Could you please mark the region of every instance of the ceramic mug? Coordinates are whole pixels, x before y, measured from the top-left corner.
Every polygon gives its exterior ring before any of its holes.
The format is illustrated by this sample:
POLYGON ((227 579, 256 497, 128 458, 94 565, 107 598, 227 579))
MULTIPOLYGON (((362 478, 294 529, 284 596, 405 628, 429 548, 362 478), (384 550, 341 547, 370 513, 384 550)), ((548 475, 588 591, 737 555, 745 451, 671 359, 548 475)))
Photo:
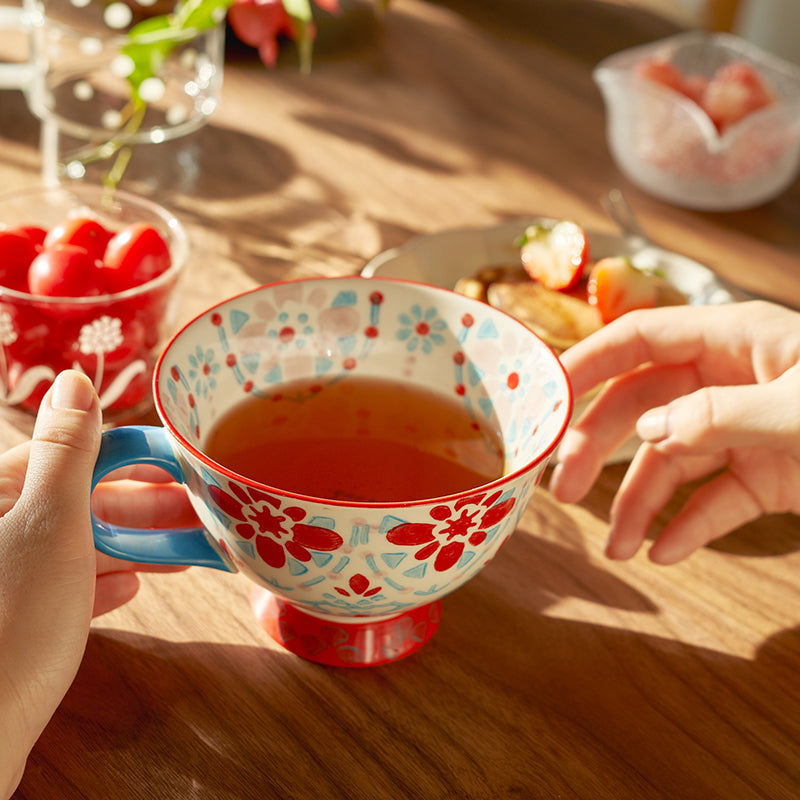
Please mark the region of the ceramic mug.
POLYGON ((323 664, 365 666, 389 662, 415 651, 431 637, 438 623, 441 598, 473 577, 490 561, 515 528, 571 417, 572 397, 567 377, 555 354, 523 324, 488 305, 444 289, 400 280, 349 277, 304 279, 264 286, 226 301, 202 313, 177 334, 162 353, 154 375, 155 404, 164 427, 123 427, 104 432, 94 483, 118 468, 135 464, 159 465, 185 487, 204 528, 160 531, 123 529, 93 518, 96 548, 117 558, 150 563, 197 565, 243 573, 260 587, 254 607, 266 630, 289 651, 323 664), (498 431, 504 456, 503 477, 456 494, 422 500, 366 503, 318 498, 259 484, 214 462, 204 451, 216 420, 249 396, 267 394, 298 379, 312 378, 321 385, 348 380, 353 376, 383 378, 431 389, 454 397, 476 424, 498 431))

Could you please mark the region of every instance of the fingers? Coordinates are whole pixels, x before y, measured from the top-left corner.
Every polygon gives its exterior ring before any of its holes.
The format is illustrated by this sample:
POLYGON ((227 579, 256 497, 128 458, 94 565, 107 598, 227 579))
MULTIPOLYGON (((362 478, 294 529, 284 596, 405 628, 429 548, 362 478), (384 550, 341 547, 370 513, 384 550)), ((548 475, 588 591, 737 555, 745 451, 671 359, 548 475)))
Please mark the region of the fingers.
POLYGON ((704 341, 702 332, 698 326, 698 315, 688 307, 670 307, 626 314, 570 348, 561 355, 561 359, 569 374, 575 396, 580 397, 592 388, 616 375, 628 372, 646 363, 687 363, 694 360, 703 351, 704 341))
POLYGON ((550 487, 555 497, 563 502, 576 502, 586 494, 608 459, 634 429, 642 440, 652 443, 662 452, 679 455, 711 453, 755 446, 800 456, 800 366, 794 367, 769 383, 734 386, 698 387, 702 380, 692 365, 661 367, 651 365, 626 374, 608 383, 587 411, 565 436, 559 451, 559 462, 551 479, 550 487))
POLYGON ((684 507, 664 529, 649 551, 649 557, 653 562, 663 565, 671 565, 685 558, 698 549, 762 515, 765 511, 756 501, 754 497, 731 472, 725 472, 694 492, 684 507))
POLYGON ((41 404, 29 450, 28 467, 19 503, 26 513, 32 525, 39 524, 48 535, 65 537, 75 535, 77 527, 87 534, 91 477, 100 442, 101 430, 101 413, 92 384, 85 375, 71 370, 59 374, 41 404))
POLYGON ((648 444, 644 444, 638 450, 618 490, 611 507, 609 536, 605 554, 612 559, 627 559, 635 555, 644 541, 654 521, 681 485, 710 473, 722 466, 724 462, 724 456, 707 456, 676 458, 664 455, 648 444))
POLYGON ((766 512, 796 507, 796 484, 791 484, 790 471, 774 469, 770 484, 752 462, 752 451, 760 451, 766 464, 796 467, 800 451, 800 315, 770 303, 756 302, 725 307, 660 309, 630 313, 565 352, 562 357, 576 396, 607 380, 595 401, 567 433, 558 452, 559 461, 551 480, 551 489, 558 500, 575 503, 588 492, 607 460, 634 429, 645 443, 636 455, 612 505, 608 555, 613 558, 630 558, 641 546, 653 522, 681 484, 727 466, 726 471, 695 491, 683 509, 667 524, 649 553, 654 562, 672 564, 701 546, 766 512))
MULTIPOLYGON (((612 559, 628 559, 635 555, 645 540, 653 522, 680 486, 690 481, 713 473, 725 464, 725 454, 684 457, 666 456, 645 443, 640 449, 633 461, 612 504, 609 537, 605 554, 612 559)), ((743 484, 741 477, 732 471, 726 470, 695 490, 682 508, 661 531, 648 554, 653 562, 664 565, 673 564, 688 556, 697 549, 762 515, 765 511, 756 494, 743 484)))
POLYGON ((97 575, 101 576, 113 573, 130 572, 163 573, 172 573, 185 571, 189 567, 182 565, 156 564, 129 561, 118 559, 98 551, 97 556, 97 575))
POLYGON ((94 602, 92 612, 92 617, 96 617, 111 611, 128 602, 136 595, 140 584, 139 579, 135 572, 125 571, 123 572, 114 572, 97 576, 94 602))
POLYGON ((648 411, 638 420, 636 431, 642 439, 656 444, 659 449, 668 453, 709 453, 717 450, 756 446, 774 449, 779 451, 800 453, 800 404, 797 400, 800 390, 800 370, 793 369, 771 383, 722 387, 706 387, 648 411))
POLYGON ((3 568, 3 590, 0 605, 0 672, 8 679, 24 709, 25 728, 34 741, 47 722, 72 681, 83 654, 89 627, 95 581, 95 558, 89 515, 90 483, 101 435, 101 412, 91 383, 80 373, 68 372, 60 374, 42 401, 28 455, 28 465, 18 502, 0 519, 0 558, 3 568))
POLYGON ((159 528, 196 526, 200 524, 190 503, 184 486, 173 483, 162 483, 154 484, 123 480, 125 481, 102 482, 96 487, 92 500, 92 507, 97 516, 113 524, 139 528, 159 528))
POLYGON ((108 481, 114 481, 126 479, 143 482, 154 483, 166 483, 173 482, 174 478, 163 469, 156 466, 141 464, 118 468, 103 480, 108 481))
POLYGON ((119 560, 102 553, 97 553, 97 575, 92 616, 96 617, 118 608, 131 600, 137 593, 140 586, 139 572, 158 573, 173 573, 185 571, 189 568, 185 566, 147 564, 130 562, 119 560))
POLYGON ((772 380, 800 359, 800 316, 789 309, 761 301, 705 307, 677 306, 629 312, 569 349, 560 356, 570 376, 575 395, 579 396, 615 375, 633 370, 645 363, 670 364, 694 363, 708 384, 746 383, 772 380))
POLYGON ((563 502, 577 502, 589 491, 604 465, 612 455, 633 433, 638 419, 646 410, 673 400, 678 395, 697 388, 697 376, 692 366, 648 366, 623 375, 607 384, 582 416, 565 435, 558 452, 559 462, 551 477, 550 488, 556 498, 563 502))

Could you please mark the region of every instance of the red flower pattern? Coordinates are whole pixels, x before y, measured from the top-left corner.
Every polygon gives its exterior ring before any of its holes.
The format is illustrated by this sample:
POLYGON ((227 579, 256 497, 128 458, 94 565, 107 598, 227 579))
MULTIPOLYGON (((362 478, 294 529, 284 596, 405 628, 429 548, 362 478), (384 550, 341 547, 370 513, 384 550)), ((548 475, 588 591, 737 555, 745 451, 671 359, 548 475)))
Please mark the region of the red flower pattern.
POLYGON ((267 565, 276 569, 286 566, 287 553, 299 561, 306 562, 311 561, 311 551, 336 551, 343 543, 342 537, 331 529, 302 522, 307 513, 302 508, 295 506, 282 507, 279 499, 254 487, 247 488, 234 482, 228 482, 228 492, 215 485, 209 486, 209 494, 212 500, 226 515, 238 521, 233 528, 237 534, 248 540, 255 536, 256 551, 267 565))
POLYGON ((357 573, 350 578, 348 582, 350 591, 336 586, 335 589, 339 594, 349 597, 351 594, 365 598, 374 596, 380 592, 382 587, 378 586, 370 588, 370 583, 367 577, 359 573, 357 573))
POLYGON ((486 540, 487 531, 507 516, 515 505, 514 497, 498 502, 502 492, 498 491, 491 494, 481 493, 461 499, 452 506, 442 505, 434 507, 431 511, 432 523, 402 523, 387 533, 387 540, 393 544, 403 546, 420 546, 414 557, 421 561, 434 558, 433 566, 436 571, 443 572, 455 565, 462 556, 467 542, 476 547, 486 540))

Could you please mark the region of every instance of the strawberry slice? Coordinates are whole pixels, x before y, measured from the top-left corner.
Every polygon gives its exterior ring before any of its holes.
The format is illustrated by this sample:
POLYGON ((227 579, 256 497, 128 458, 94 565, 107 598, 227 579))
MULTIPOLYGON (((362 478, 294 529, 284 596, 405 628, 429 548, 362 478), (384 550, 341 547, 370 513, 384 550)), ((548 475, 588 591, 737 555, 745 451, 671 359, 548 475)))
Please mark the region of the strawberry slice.
POLYGON ((551 290, 566 290, 575 286, 580 280, 590 257, 588 237, 584 230, 574 222, 564 220, 551 225, 536 224, 528 227, 525 231, 520 242, 520 255, 522 266, 530 277, 551 290))
POLYGON ((651 57, 644 60, 635 65, 634 70, 635 74, 643 78, 660 84, 680 93, 686 93, 684 74, 672 63, 666 59, 658 57, 651 57))
POLYGON ((750 114, 775 102, 776 96, 760 72, 750 64, 743 62, 730 62, 718 70, 706 87, 701 99, 701 104, 721 133, 750 114))
POLYGON ((656 307, 659 299, 659 290, 653 274, 645 272, 635 267, 628 257, 614 256, 600 259, 593 267, 590 273, 587 286, 589 304, 597 307, 604 325, 628 312, 635 309, 656 307))

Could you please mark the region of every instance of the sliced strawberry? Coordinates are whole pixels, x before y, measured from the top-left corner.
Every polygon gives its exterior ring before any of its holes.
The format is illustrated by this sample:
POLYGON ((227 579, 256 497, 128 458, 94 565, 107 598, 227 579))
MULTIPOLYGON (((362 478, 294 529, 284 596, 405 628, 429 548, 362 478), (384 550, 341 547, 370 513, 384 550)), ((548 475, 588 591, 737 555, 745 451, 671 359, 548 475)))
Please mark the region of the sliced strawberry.
POLYGON ((684 93, 692 100, 699 105, 702 105, 702 98, 709 84, 709 79, 705 76, 701 74, 691 74, 686 77, 684 83, 684 93))
POLYGON ((704 90, 700 103, 721 133, 750 114, 775 102, 776 98, 774 93, 757 69, 748 63, 736 61, 726 64, 717 71, 704 90))
POLYGON ((590 273, 587 286, 588 302, 599 310, 603 323, 607 324, 627 312, 635 309, 656 307, 659 297, 658 281, 653 280, 654 276, 635 267, 628 258, 620 256, 605 257, 594 264, 590 273))
POLYGON ((520 255, 522 266, 530 277, 551 290, 566 290, 575 286, 581 278, 590 257, 588 236, 582 228, 572 221, 560 221, 551 226, 543 225, 532 225, 527 228, 521 240, 520 255))
POLYGON ((652 57, 639 62, 634 68, 637 75, 648 80, 658 83, 681 93, 686 93, 683 73, 673 64, 664 58, 652 57))

